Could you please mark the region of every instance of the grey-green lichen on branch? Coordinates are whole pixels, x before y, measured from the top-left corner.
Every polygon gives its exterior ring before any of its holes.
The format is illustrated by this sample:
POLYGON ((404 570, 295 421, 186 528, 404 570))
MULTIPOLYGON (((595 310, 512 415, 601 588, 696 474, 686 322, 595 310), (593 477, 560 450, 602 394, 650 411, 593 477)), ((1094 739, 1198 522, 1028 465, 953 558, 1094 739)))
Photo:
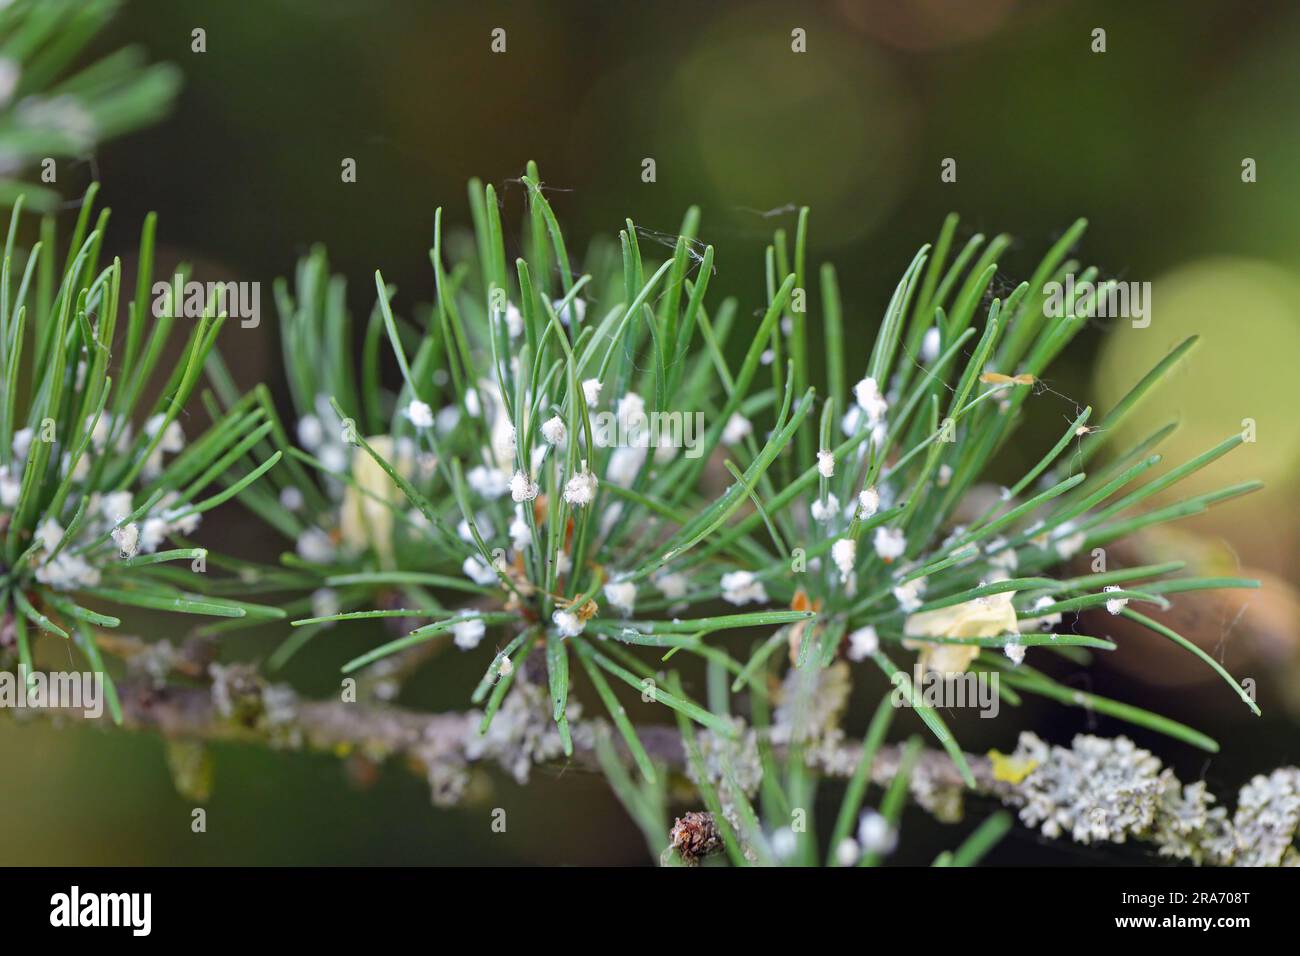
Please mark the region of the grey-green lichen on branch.
MULTIPOLYGON (((376 702, 304 699, 284 684, 269 683, 246 664, 223 665, 207 660, 202 644, 176 649, 164 642, 141 646, 132 660, 133 676, 119 685, 125 727, 179 740, 252 743, 284 750, 363 756, 374 762, 398 759, 427 779, 435 805, 451 806, 467 798, 472 771, 495 763, 522 784, 534 767, 564 760, 561 741, 551 716, 544 682, 520 674, 486 735, 479 734, 480 711, 424 713, 376 702)), ((1163 856, 1202 865, 1293 866, 1300 864, 1295 841, 1300 822, 1300 769, 1288 767, 1254 777, 1239 791, 1235 812, 1219 804, 1202 782, 1184 784, 1160 760, 1128 739, 1077 735, 1069 747, 1051 745, 1024 731, 1010 762, 1030 770, 1014 781, 998 774, 988 756, 967 755, 976 786, 970 790, 945 752, 924 750, 910 777, 911 798, 942 822, 960 820, 966 795, 991 798, 1017 810, 1021 822, 1048 837, 1087 843, 1145 842, 1163 856)), ((722 767, 731 767, 731 779, 751 793, 758 788, 758 732, 739 723, 733 739, 702 729, 697 735, 705 770, 730 811, 722 767)), ((861 754, 862 742, 846 738, 834 720, 840 708, 828 706, 823 727, 800 742, 807 764, 826 778, 851 776, 861 754)), ((655 763, 690 778, 693 774, 676 727, 643 724, 636 733, 655 763)), ((583 718, 578 703, 569 702, 574 749, 569 766, 597 771, 596 737, 608 733, 604 720, 583 718)), ((896 775, 903 747, 881 747, 871 767, 871 781, 884 786, 896 775)), ((782 753, 787 749, 790 726, 778 707, 767 739, 782 753)), ((613 739, 620 756, 631 762, 620 740, 613 739)))

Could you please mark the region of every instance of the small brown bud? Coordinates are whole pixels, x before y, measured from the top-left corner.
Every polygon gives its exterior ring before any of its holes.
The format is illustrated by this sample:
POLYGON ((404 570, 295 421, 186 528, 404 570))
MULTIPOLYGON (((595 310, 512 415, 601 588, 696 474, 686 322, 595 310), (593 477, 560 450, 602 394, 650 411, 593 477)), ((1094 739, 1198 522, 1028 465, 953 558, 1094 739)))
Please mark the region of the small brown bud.
POLYGON ((722 839, 712 813, 692 811, 676 819, 670 833, 670 851, 675 850, 686 865, 695 867, 703 858, 722 850, 722 839))

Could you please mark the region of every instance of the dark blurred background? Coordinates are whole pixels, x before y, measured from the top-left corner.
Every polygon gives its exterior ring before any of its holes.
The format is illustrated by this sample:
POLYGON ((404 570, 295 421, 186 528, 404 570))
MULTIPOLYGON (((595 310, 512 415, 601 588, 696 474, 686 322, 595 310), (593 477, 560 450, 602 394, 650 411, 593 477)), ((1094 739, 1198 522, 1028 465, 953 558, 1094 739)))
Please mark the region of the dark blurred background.
MULTIPOLYGON (((1300 8, 1289 2, 1043 2, 1036 0, 602 4, 307 0, 128 2, 97 52, 135 42, 182 69, 186 83, 172 116, 152 129, 109 144, 59 183, 71 198, 96 174, 114 214, 108 250, 130 258, 142 216, 158 210, 160 261, 191 260, 199 277, 262 281, 264 316, 271 316, 270 284, 316 241, 328 244, 333 267, 349 276, 353 314, 368 314, 378 267, 407 306, 429 300, 433 208, 442 204, 447 223, 469 223, 465 184, 472 175, 497 184, 511 225, 524 211, 518 175, 536 159, 573 251, 632 217, 640 226, 674 235, 688 204, 702 207, 701 237, 718 248, 711 299, 737 295, 743 316, 763 301, 762 251, 774 228, 795 224, 787 206, 811 205, 811 261, 833 260, 839 269, 854 369, 862 365, 896 277, 951 210, 962 214, 960 235, 1010 233, 1016 241, 1001 262, 1000 288, 1026 279, 1049 244, 1079 215, 1091 220, 1079 257, 1117 278, 1155 283, 1151 328, 1089 328, 1047 375, 1052 390, 1031 402, 1030 421, 1002 466, 1011 478, 1041 454, 1082 403, 1105 409, 1175 342, 1196 331, 1202 345, 1133 423, 1133 438, 1176 416, 1183 425, 1161 450, 1178 463, 1256 419, 1259 438, 1178 487, 1183 495, 1257 476, 1267 489, 1137 545, 1124 564, 1177 556, 1199 567, 1264 576, 1266 589, 1204 599, 1189 611, 1194 638, 1258 685, 1265 718, 1255 720, 1211 674, 1137 632, 1087 676, 1086 687, 1187 721, 1225 744, 1215 758, 1085 713, 1034 702, 993 722, 953 716, 967 750, 1011 749, 1021 727, 1063 744, 1076 732, 1127 733, 1228 800, 1250 775, 1300 760, 1296 606, 1300 409, 1300 187, 1300 8), (957 183, 940 183, 940 161, 957 159, 957 183), (494 27, 507 29, 507 53, 489 52, 494 27), (340 182, 342 158, 357 160, 358 182, 340 182), (207 30, 207 53, 189 52, 193 28, 207 30), (791 53, 793 28, 807 31, 807 54, 791 53), (1242 159, 1256 160, 1259 182, 1242 183, 1242 159), (641 182, 643 158, 656 159, 657 183, 641 182), (1090 51, 1096 27, 1106 29, 1106 53, 1090 51)), ((509 807, 509 835, 492 834, 483 808, 434 811, 424 782, 391 767, 365 790, 334 760, 219 746, 207 835, 189 832, 189 803, 174 792, 157 739, 2 723, 0 740, 0 817, 0 863, 646 863, 645 843, 598 778, 573 772, 539 775, 524 789, 495 774, 488 805, 509 807)), ((221 345, 245 382, 267 380, 283 395, 274 320, 254 331, 228 326, 221 345)), ((411 688, 403 702, 430 709, 462 708, 482 663, 456 654, 411 688)), ((990 857, 994 862, 1085 863, 1146 859, 1046 843, 1019 829, 990 857)), ((925 863, 964 832, 908 811, 899 860, 925 863)), ((373 640, 373 632, 337 632, 338 648, 292 675, 300 687, 332 687, 338 661, 373 640)), ((232 510, 213 540, 247 554, 275 550, 232 510)), ((866 693, 849 727, 865 726, 866 693)))

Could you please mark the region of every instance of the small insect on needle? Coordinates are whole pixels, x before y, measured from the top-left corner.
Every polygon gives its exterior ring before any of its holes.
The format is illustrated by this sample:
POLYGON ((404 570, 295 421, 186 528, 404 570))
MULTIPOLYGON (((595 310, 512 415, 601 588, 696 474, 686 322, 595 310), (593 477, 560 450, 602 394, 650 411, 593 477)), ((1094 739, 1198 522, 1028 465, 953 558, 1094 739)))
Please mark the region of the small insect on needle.
POLYGON ((1027 373, 1011 376, 996 372, 986 372, 980 375, 980 383, 992 384, 1032 385, 1035 381, 1035 377, 1031 374, 1027 373))

